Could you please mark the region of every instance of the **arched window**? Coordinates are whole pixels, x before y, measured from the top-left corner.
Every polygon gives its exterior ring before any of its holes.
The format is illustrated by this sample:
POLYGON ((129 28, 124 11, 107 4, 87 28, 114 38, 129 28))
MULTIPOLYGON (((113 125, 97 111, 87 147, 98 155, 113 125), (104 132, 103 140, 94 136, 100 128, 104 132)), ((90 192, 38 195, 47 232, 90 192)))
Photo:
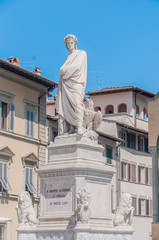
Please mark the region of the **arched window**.
POLYGON ((124 103, 123 103, 119 105, 118 108, 118 113, 125 112, 127 112, 127 105, 124 103))
POLYGON ((140 110, 139 105, 136 105, 136 117, 139 117, 140 115, 140 110))
POLYGON ((146 121, 148 117, 148 114, 146 108, 144 106, 143 112, 143 116, 146 121))
POLYGON ((105 110, 105 114, 110 114, 114 113, 114 109, 113 105, 110 105, 106 106, 105 110))
POLYGON ((99 111, 97 110, 101 111, 101 108, 99 106, 95 106, 97 107, 94 107, 94 111, 97 112, 99 111))

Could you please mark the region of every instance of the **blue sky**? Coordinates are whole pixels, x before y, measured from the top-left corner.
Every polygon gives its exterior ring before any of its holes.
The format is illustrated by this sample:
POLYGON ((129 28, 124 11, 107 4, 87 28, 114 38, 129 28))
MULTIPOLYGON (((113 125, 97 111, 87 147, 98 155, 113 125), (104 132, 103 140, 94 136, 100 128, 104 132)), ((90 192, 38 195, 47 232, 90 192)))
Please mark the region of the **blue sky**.
POLYGON ((88 62, 88 75, 86 92, 98 89, 98 75, 101 71, 100 84, 101 82, 101 88, 128 85, 134 85, 156 93, 159 91, 159 0, 77 0, 0 0, 0 58, 5 60, 11 56, 19 58, 21 66, 33 71, 32 57, 36 56, 35 65, 41 68, 42 75, 58 82, 59 78, 59 69, 64 62, 68 54, 65 46, 63 40, 66 35, 70 33, 75 34, 78 39, 78 49, 82 49, 87 52, 88 62))

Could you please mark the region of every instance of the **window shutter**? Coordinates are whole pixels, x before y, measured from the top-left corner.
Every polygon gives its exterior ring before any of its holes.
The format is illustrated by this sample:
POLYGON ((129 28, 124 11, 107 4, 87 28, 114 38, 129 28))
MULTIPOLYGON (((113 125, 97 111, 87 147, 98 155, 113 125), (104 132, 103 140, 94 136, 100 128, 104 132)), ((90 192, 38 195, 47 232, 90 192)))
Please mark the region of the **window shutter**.
POLYGON ((134 164, 132 164, 132 182, 136 183, 134 182, 136 182, 136 165, 134 164))
POLYGON ((30 132, 31 130, 30 135, 32 138, 34 135, 34 112, 31 111, 30 114, 31 114, 30 117, 31 123, 31 127, 30 132))
POLYGON ((138 182, 139 184, 141 180, 140 171, 140 166, 138 166, 138 182))
POLYGON ((128 164, 128 181, 131 181, 131 164, 128 164))
POLYGON ((144 143, 145 147, 145 152, 148 152, 148 139, 147 138, 143 139, 146 141, 144 143))
POLYGON ((148 184, 148 168, 146 167, 145 171, 146 169, 145 173, 146 177, 145 175, 146 181, 147 186, 148 184))
POLYGON ((1 130, 1 126, 2 116, 2 102, 0 100, 0 128, 1 130))
POLYGON ((138 202, 139 214, 140 216, 141 214, 141 199, 139 199, 138 202))
POLYGON ((33 183, 33 169, 32 168, 28 169, 30 170, 30 183, 34 184, 33 183))
POLYGON ((3 163, 4 169, 4 179, 7 179, 7 164, 5 163, 3 163))
POLYGON ((15 105, 13 104, 9 104, 9 129, 10 131, 14 131, 14 124, 15 110, 15 105))
POLYGON ((138 150, 140 151, 141 150, 140 148, 140 144, 141 140, 139 135, 138 137, 138 150))
POLYGON ((137 215, 137 204, 136 199, 137 201, 136 197, 132 197, 132 206, 134 207, 134 211, 133 215, 137 215))
POLYGON ((152 185, 152 168, 149 168, 149 184, 152 185))
POLYGON ((29 136, 29 127, 30 123, 29 125, 30 119, 30 115, 28 109, 26 112, 26 135, 29 136))
POLYGON ((1 161, 0 164, 0 177, 2 178, 3 167, 1 161))
POLYGON ((150 200, 146 199, 146 215, 149 215, 149 201, 150 200))
POLYGON ((130 148, 130 133, 127 133, 127 147, 130 148))
POLYGON ((153 201, 151 200, 149 200, 150 211, 149 215, 152 216, 153 216, 153 201))
POLYGON ((122 181, 124 176, 123 173, 124 175, 123 170, 123 162, 121 162, 121 179, 122 181))
POLYGON ((29 169, 27 167, 25 170, 25 182, 28 183, 29 179, 29 169))

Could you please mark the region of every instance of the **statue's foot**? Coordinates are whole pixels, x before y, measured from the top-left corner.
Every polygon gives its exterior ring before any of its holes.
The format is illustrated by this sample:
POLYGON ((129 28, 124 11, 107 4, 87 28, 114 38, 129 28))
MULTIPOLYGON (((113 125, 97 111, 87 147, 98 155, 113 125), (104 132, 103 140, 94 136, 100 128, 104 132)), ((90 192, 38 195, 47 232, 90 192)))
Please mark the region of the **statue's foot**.
POLYGON ((77 131, 77 132, 79 135, 83 135, 84 133, 84 128, 83 127, 79 127, 77 131))

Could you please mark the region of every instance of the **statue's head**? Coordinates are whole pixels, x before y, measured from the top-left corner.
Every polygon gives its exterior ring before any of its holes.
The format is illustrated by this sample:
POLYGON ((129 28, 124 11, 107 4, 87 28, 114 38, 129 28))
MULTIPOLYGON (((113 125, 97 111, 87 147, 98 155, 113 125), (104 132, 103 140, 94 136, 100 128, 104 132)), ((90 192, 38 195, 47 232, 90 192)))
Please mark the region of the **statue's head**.
POLYGON ((132 197, 130 193, 123 193, 120 201, 120 205, 123 206, 129 206, 129 208, 132 204, 132 197))
POLYGON ((78 41, 75 35, 70 34, 68 35, 64 38, 64 43, 66 44, 66 48, 69 50, 77 49, 77 43, 78 41))

